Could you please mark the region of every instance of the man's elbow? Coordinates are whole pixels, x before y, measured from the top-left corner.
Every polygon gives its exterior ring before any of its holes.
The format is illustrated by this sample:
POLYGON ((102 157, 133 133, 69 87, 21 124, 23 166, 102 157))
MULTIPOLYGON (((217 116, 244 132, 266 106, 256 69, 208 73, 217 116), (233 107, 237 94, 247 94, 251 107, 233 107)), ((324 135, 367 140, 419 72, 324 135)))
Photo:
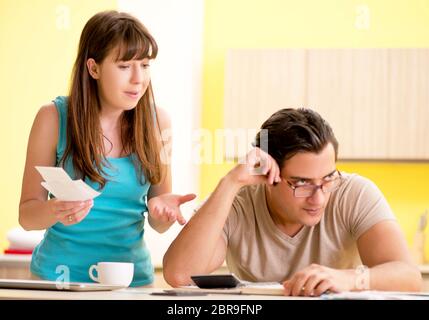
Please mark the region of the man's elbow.
POLYGON ((180 268, 179 267, 175 262, 174 264, 174 260, 169 259, 169 249, 164 256, 163 261, 163 275, 165 280, 169 285, 173 287, 177 287, 181 286, 188 285, 190 281, 189 277, 185 276, 184 272, 181 272, 180 268))
POLYGON ((164 278, 169 285, 173 287, 177 287, 191 285, 191 280, 189 276, 190 275, 184 274, 186 273, 178 272, 173 270, 169 270, 164 268, 163 274, 164 278))

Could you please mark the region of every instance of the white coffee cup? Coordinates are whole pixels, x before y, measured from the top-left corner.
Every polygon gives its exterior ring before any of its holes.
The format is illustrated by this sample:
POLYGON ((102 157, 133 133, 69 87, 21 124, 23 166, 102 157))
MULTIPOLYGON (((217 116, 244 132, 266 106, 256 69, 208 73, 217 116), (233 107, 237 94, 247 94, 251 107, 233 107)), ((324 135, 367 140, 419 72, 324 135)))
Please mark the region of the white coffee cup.
POLYGON ((89 269, 89 275, 92 280, 101 284, 110 285, 115 285, 127 287, 131 284, 134 274, 134 263, 116 262, 100 262, 96 265, 92 265, 89 269), (97 276, 94 275, 94 270, 97 271, 97 276))

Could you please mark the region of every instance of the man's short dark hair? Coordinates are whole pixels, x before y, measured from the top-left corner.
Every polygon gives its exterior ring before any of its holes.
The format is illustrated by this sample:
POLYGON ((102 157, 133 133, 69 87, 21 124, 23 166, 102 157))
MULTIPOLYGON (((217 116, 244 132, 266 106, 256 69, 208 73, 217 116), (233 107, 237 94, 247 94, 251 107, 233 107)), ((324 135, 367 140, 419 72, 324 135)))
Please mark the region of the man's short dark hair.
POLYGON ((306 108, 300 108, 296 109, 290 108, 286 108, 278 111, 271 116, 262 124, 261 129, 266 129, 265 134, 258 133, 255 142, 255 146, 263 148, 266 144, 260 139, 268 139, 268 152, 276 161, 281 169, 285 161, 289 159, 299 152, 308 152, 317 153, 321 152, 328 143, 332 143, 335 151, 335 160, 337 159, 338 151, 338 143, 330 126, 318 113, 313 110, 306 108))

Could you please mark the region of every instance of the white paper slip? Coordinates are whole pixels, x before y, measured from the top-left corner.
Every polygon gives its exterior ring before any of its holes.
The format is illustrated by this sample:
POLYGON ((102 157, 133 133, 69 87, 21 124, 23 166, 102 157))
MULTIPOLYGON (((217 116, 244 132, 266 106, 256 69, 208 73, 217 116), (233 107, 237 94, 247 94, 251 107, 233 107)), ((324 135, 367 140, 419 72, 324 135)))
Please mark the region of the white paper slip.
POLYGON ((256 295, 263 295, 284 296, 284 287, 280 283, 268 282, 242 282, 241 284, 235 287, 231 288, 200 288, 196 286, 183 286, 169 290, 170 291, 189 291, 202 292, 210 294, 233 294, 256 295))
POLYGON ((101 194, 93 189, 81 180, 72 180, 70 176, 65 172, 63 168, 59 167, 46 167, 37 166, 35 167, 41 175, 45 181, 41 183, 42 186, 56 197, 57 199, 67 201, 83 201, 91 199, 96 197, 101 194))
POLYGON ((36 168, 46 182, 49 182, 57 180, 58 181, 73 181, 69 175, 65 172, 63 168, 59 167, 51 167, 38 166, 34 167, 36 168))
POLYGON ((332 300, 429 300, 429 292, 404 292, 382 291, 361 291, 359 292, 352 292, 330 293, 324 294, 320 297, 323 299, 332 300))

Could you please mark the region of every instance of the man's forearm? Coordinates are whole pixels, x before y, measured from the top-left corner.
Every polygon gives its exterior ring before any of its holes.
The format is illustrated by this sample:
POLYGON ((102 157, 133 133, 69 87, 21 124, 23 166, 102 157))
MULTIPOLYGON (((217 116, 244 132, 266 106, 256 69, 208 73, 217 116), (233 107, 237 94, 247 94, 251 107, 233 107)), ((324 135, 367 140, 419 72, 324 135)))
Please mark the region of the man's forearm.
POLYGON ((369 274, 369 285, 371 290, 390 291, 420 291, 422 286, 422 279, 421 274, 417 267, 402 261, 394 261, 381 264, 373 267, 368 270, 369 274))
POLYGON ((164 274, 167 281, 176 283, 186 281, 190 275, 195 274, 208 273, 214 271, 209 269, 209 264, 213 257, 218 242, 222 234, 223 227, 228 216, 231 206, 236 194, 241 187, 229 180, 227 176, 221 180, 215 190, 204 204, 190 220, 170 246, 164 257, 164 274), (170 279, 177 279, 178 277, 183 280, 177 281, 170 279))

